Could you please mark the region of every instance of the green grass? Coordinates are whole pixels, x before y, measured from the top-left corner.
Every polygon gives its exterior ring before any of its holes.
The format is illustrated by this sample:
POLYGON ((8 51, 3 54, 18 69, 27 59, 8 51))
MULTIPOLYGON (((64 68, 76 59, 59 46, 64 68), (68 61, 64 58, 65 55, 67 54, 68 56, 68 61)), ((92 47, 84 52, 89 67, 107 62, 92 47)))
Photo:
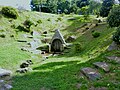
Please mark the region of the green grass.
POLYGON ((25 59, 30 59, 31 58, 31 54, 26 52, 21 51, 20 49, 20 45, 12 39, 13 40, 9 39, 2 39, 0 38, 1 43, 0 46, 0 67, 3 68, 9 69, 13 71, 15 71, 19 66, 21 62, 27 60, 25 59))
MULTIPOLYGON (((95 16, 90 16, 90 20, 85 20, 84 21, 83 16, 75 15, 64 15, 64 16, 52 14, 33 12, 24 11, 19 13, 20 14, 18 19, 14 20, 15 19, 6 18, 2 16, 0 16, 0 33, 4 32, 6 33, 6 37, 4 38, 0 38, 1 43, 0 46, 0 67, 3 68, 9 69, 13 71, 13 90, 39 90, 44 88, 47 90, 77 90, 76 84, 81 84, 80 90, 88 90, 91 86, 96 87, 106 87, 110 90, 119 90, 120 88, 119 82, 120 78, 120 70, 119 72, 120 65, 119 65, 114 62, 110 62, 104 57, 108 56, 113 55, 119 55, 120 57, 120 53, 119 51, 115 51, 109 52, 105 49, 112 43, 111 37, 115 30, 115 28, 109 28, 107 24, 101 24, 88 30, 84 31, 84 33, 82 33, 82 29, 80 28, 87 28, 82 26, 88 23, 89 25, 90 23, 94 24, 94 20, 95 16), (30 19, 36 25, 32 25, 30 29, 33 30, 37 31, 42 35, 38 37, 41 41, 44 38, 50 38, 54 33, 55 28, 56 29, 60 29, 66 40, 67 37, 72 35, 77 37, 77 39, 73 42, 71 43, 80 43, 82 46, 82 51, 76 53, 74 49, 75 48, 73 48, 67 51, 69 52, 63 55, 52 57, 52 56, 45 60, 43 60, 40 55, 34 55, 28 52, 21 51, 19 47, 27 45, 25 44, 27 43, 19 43, 15 40, 19 39, 21 40, 26 40, 29 42, 33 40, 29 38, 25 39, 24 39, 23 34, 31 35, 28 33, 19 31, 16 27, 23 24, 25 20, 30 19), (93 82, 90 81, 85 77, 81 74, 80 69, 85 67, 89 67, 96 68, 91 64, 98 61, 103 61, 107 62, 111 64, 111 71, 108 73, 103 72, 100 68, 98 71, 104 76, 100 80, 93 82), (32 59, 34 63, 35 64, 30 67, 34 70, 25 74, 19 74, 15 73, 15 70, 18 69, 21 62, 25 61, 27 59, 32 59), (97 38, 93 38, 92 33, 92 31, 96 31, 100 32, 100 36, 97 38), (49 31, 47 35, 43 35, 41 34, 45 31, 49 31), (12 38, 11 39, 10 35, 14 35, 16 37, 12 38), (41 20, 42 23, 37 23, 38 20, 41 20), (113 81, 111 81, 111 76, 112 78, 113 81)), ((42 46, 46 43, 41 43, 42 46)))

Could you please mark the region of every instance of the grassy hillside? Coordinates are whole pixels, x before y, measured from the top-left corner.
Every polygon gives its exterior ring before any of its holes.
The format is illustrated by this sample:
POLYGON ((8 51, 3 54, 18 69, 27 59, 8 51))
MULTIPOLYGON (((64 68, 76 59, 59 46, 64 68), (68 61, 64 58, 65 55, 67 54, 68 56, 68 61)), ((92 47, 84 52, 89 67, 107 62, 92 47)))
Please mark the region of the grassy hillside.
MULTIPOLYGON (((1 43, 0 46, 0 67, 9 69, 13 71, 13 90, 68 90, 80 90, 87 90, 93 87, 97 88, 98 87, 105 87, 109 89, 107 90, 119 90, 120 88, 119 82, 120 78, 119 65, 112 62, 107 61, 105 57, 107 56, 114 55, 120 55, 120 51, 107 51, 108 46, 110 45, 112 41, 111 38, 114 31, 115 31, 114 28, 109 28, 109 26, 104 22, 97 25, 96 24, 96 20, 95 16, 90 16, 89 20, 84 20, 83 16, 77 15, 57 15, 44 13, 32 12, 24 11, 20 11, 19 13, 19 17, 16 19, 7 18, 2 15, 0 15, 0 32, 5 34, 7 36, 4 38, 0 38, 1 43), (72 41, 71 44, 80 43, 82 48, 81 51, 76 52, 74 46, 70 49, 65 51, 63 55, 56 56, 52 56, 45 60, 44 61, 41 55, 33 55, 35 54, 29 52, 21 51, 21 47, 26 45, 26 42, 17 42, 17 40, 27 40, 27 42, 29 42, 33 40, 32 38, 25 38, 24 35, 31 35, 30 33, 22 31, 22 29, 17 28, 19 25, 23 25, 24 21, 30 19, 34 24, 30 27, 30 31, 36 31, 40 33, 40 36, 36 38, 38 39, 49 38, 51 39, 55 29, 60 29, 60 30, 66 40, 70 35, 76 36, 76 40, 72 41), (106 73, 101 70, 98 71, 102 74, 103 78, 99 80, 94 82, 90 81, 85 77, 81 74, 80 69, 84 67, 93 67, 92 63, 98 61, 109 62, 111 65, 111 71, 108 73, 106 73), (19 68, 20 63, 28 59, 32 59, 34 63, 35 64, 30 67, 34 70, 25 74, 19 74, 15 73, 15 69, 19 68), (95 39, 92 35, 93 32, 99 32, 100 36, 96 38, 95 39), (44 30, 48 32, 46 36, 44 35, 43 34, 44 30), (110 79, 111 76, 114 81, 111 82, 111 78, 110 79), (11 37, 12 34, 15 37, 11 37), (80 85, 79 89, 78 85, 80 85)), ((41 45, 45 44, 46 43, 41 43, 41 45)))

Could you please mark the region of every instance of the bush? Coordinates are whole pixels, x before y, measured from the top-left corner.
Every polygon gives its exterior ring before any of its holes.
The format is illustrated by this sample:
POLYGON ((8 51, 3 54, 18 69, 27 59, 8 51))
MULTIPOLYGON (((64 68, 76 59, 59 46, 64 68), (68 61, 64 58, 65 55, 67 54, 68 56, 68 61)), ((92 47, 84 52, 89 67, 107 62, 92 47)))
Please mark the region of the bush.
POLYGON ((120 44, 120 27, 118 27, 116 32, 113 36, 113 41, 114 41, 119 44, 120 44))
POLYGON ((82 45, 79 43, 74 43, 74 49, 76 53, 78 53, 82 51, 82 45))
POLYGON ((51 21, 50 17, 49 19, 48 17, 47 21, 51 21))
POLYGON ((92 35, 95 39, 96 38, 100 36, 100 32, 94 31, 93 33, 92 31, 92 35))
POLYGON ((107 21, 110 27, 118 27, 120 24, 120 6, 114 6, 109 15, 107 19, 107 21))
POLYGON ((2 33, 0 35, 1 38, 5 38, 6 35, 2 33))
POLYGON ((34 25, 34 23, 30 20, 29 19, 24 22, 24 26, 29 29, 30 29, 31 25, 34 25))
POLYGON ((18 15, 18 11, 16 9, 9 6, 5 6, 7 7, 3 7, 1 11, 3 15, 8 17, 11 18, 17 19, 18 15))
POLYGON ((37 23, 41 24, 42 22, 42 20, 38 20, 37 23))
POLYGON ((20 30, 18 31, 30 32, 30 29, 29 29, 22 25, 20 25, 16 28, 20 30))
POLYGON ((57 18, 58 21, 62 21, 62 18, 60 17, 57 18))

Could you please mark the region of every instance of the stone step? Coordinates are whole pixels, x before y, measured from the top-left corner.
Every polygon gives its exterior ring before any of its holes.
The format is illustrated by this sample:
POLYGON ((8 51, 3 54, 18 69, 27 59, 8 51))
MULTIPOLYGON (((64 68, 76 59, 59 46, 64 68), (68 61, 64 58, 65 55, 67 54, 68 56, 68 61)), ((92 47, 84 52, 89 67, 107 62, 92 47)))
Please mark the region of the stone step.
POLYGON ((99 68, 100 68, 106 72, 109 72, 110 70, 110 65, 104 62, 97 62, 93 63, 93 65, 99 68))
POLYGON ((116 56, 107 56, 106 58, 112 61, 112 60, 119 64, 120 64, 120 57, 116 56))
POLYGON ((0 79, 3 79, 7 77, 7 78, 11 76, 12 72, 9 70, 4 69, 0 68, 0 79))
POLYGON ((94 69, 89 67, 84 67, 86 68, 82 68, 81 71, 88 79, 93 81, 97 80, 101 78, 101 74, 94 69))

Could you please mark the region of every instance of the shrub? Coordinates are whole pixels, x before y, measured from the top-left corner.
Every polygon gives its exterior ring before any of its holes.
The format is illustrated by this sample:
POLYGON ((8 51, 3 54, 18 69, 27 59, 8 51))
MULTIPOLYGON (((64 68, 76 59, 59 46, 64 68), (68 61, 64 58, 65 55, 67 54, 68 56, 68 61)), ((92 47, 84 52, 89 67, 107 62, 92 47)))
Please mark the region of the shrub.
POLYGON ((51 21, 50 17, 49 19, 48 17, 47 21, 51 21))
POLYGON ((74 43, 74 49, 76 53, 80 53, 78 52, 82 51, 82 45, 79 43, 74 43))
POLYGON ((118 27, 120 24, 120 6, 114 6, 109 15, 107 19, 107 21, 110 27, 118 27))
POLYGON ((18 15, 18 11, 16 9, 9 6, 5 6, 7 7, 3 7, 1 11, 3 15, 8 17, 11 18, 17 19, 18 15))
POLYGON ((94 31, 93 33, 92 31, 92 35, 95 39, 96 38, 100 36, 100 32, 94 31))
POLYGON ((1 38, 5 38, 6 35, 3 33, 1 33, 0 36, 1 38))
POLYGON ((30 29, 31 25, 34 25, 34 23, 30 20, 29 19, 24 22, 24 26, 29 29, 30 29))
POLYGON ((65 13, 63 13, 59 15, 61 16, 59 17, 64 17, 65 15, 65 13))
POLYGON ((37 23, 41 24, 42 22, 42 20, 38 20, 37 23))
POLYGON ((113 36, 113 41, 114 41, 119 44, 120 44, 120 27, 118 27, 116 32, 113 36))
POLYGON ((60 17, 57 18, 58 21, 62 21, 62 18, 60 17))
POLYGON ((20 25, 16 28, 20 30, 18 31, 30 32, 30 29, 29 29, 22 25, 20 25))

